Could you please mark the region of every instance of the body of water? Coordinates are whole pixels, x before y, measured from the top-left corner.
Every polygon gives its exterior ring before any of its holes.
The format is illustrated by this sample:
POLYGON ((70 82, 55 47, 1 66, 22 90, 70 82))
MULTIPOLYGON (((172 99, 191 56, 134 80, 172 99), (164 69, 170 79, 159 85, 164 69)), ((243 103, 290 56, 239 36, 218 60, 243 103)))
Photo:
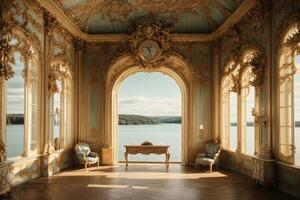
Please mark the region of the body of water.
MULTIPOLYGON (((155 144, 161 144, 170 146, 169 150, 171 155, 170 161, 181 161, 181 124, 162 124, 160 125, 119 125, 118 146, 118 159, 123 162, 124 158, 124 154, 125 150, 124 145, 130 144, 134 144, 138 145, 147 140, 155 144)), ((7 125, 7 149, 8 157, 14 157, 19 156, 23 153, 24 131, 24 125, 7 125)), ((164 161, 164 155, 143 155, 139 154, 137 155, 129 155, 129 160, 134 161, 164 161)), ((295 131, 295 147, 296 145, 295 164, 300 166, 300 127, 297 127, 295 131)), ((254 127, 248 127, 247 132, 247 141, 254 141, 254 136, 250 133, 254 131, 254 127)), ((237 135, 235 130, 232 139, 233 147, 237 147, 237 135)), ((247 145, 247 153, 251 154, 254 150, 254 145, 247 145)), ((55 127, 56 133, 58 132, 58 127, 55 127)))
MULTIPOLYGON (((124 155, 125 149, 124 145, 140 145, 143 141, 148 141, 156 145, 169 145, 169 151, 171 156, 169 161, 181 161, 181 124, 161 124, 159 125, 119 125, 118 150, 118 157, 119 161, 124 161, 124 155)), ((166 155, 152 155, 154 154, 146 155, 139 154, 135 155, 131 155, 130 153, 129 157, 129 161, 164 161, 166 155)))

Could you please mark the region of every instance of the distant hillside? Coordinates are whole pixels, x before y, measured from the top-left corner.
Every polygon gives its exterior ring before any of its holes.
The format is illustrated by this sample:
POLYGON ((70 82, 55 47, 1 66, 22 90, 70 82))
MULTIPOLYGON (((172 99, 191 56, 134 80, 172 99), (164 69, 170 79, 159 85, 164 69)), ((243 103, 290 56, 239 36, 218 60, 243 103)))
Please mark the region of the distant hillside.
POLYGON ((151 116, 153 117, 148 117, 154 120, 160 121, 162 123, 170 123, 181 124, 182 120, 181 121, 181 117, 177 116, 151 116))
POLYGON ((162 124, 159 121, 155 120, 152 119, 144 116, 134 115, 125 115, 121 114, 120 116, 119 114, 119 125, 145 125, 158 124, 162 124))
POLYGON ((24 124, 24 115, 22 114, 7 114, 7 119, 6 117, 7 121, 7 125, 16 124, 24 124))

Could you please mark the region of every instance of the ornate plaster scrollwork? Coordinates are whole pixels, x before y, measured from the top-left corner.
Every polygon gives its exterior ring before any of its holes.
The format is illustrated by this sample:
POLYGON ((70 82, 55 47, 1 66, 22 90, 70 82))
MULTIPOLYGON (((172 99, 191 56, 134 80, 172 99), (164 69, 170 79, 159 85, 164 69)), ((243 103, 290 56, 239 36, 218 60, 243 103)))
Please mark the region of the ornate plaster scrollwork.
POLYGON ((136 30, 132 33, 131 42, 130 48, 132 52, 132 56, 135 61, 136 62, 145 68, 156 68, 161 66, 168 56, 169 51, 170 47, 170 27, 165 27, 155 24, 149 22, 145 22, 137 26, 136 30))
POLYGON ((4 142, 3 143, 2 138, 0 138, 0 163, 4 162, 6 159, 7 155, 6 146, 4 142))
POLYGON ((265 71, 265 59, 263 55, 260 51, 256 50, 252 50, 248 51, 248 55, 244 56, 248 56, 248 59, 244 60, 246 59, 244 58, 243 65, 252 67, 251 68, 251 72, 250 85, 254 86, 255 87, 261 87, 264 85, 265 71))
POLYGON ((69 65, 67 65, 63 63, 55 63, 57 64, 52 64, 49 72, 48 79, 48 87, 49 95, 60 92, 57 84, 57 80, 61 79, 59 78, 67 79, 72 78, 72 74, 69 65))
POLYGON ((230 90, 231 91, 236 93, 240 93, 241 89, 240 82, 239 83, 239 78, 236 76, 232 74, 230 74, 231 80, 232 80, 232 84, 230 90))
POLYGON ((49 34, 53 32, 54 27, 58 26, 58 22, 57 21, 49 12, 45 11, 44 12, 44 23, 45 31, 49 34))
POLYGON ((59 93, 59 89, 56 81, 58 80, 58 76, 59 70, 57 67, 51 67, 48 77, 48 88, 49 94, 59 93))
POLYGON ((85 41, 82 40, 77 38, 74 38, 73 40, 73 44, 75 51, 82 51, 85 47, 85 41))
POLYGON ((9 40, 5 37, 1 37, 0 40, 0 77, 2 77, 6 80, 13 78, 14 74, 14 72, 12 66, 15 62, 14 58, 12 55, 12 48, 10 44, 9 45, 9 40))
MULTIPOLYGON (((286 46, 294 48, 293 47, 299 46, 298 45, 300 42, 300 30, 297 30, 297 32, 293 34, 288 37, 285 43, 286 46)), ((298 50, 299 52, 299 48, 298 48, 296 49, 294 50, 298 50)), ((299 22, 299 26, 300 28, 300 24, 299 22)))

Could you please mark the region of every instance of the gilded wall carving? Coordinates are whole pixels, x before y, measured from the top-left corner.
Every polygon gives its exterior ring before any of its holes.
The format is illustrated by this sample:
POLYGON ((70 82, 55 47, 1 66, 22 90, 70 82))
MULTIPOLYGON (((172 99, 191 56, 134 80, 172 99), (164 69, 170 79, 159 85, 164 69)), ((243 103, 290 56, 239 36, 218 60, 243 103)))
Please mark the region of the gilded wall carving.
POLYGON ((26 37, 35 43, 39 50, 41 50, 43 46, 43 10, 35 0, 31 0, 25 1, 18 0, 14 1, 4 0, 3 7, 4 5, 4 18, 6 23, 11 27, 22 30, 26 37))
POLYGON ((264 1, 257 1, 254 7, 250 10, 235 24, 229 29, 224 34, 222 38, 222 44, 221 49, 222 55, 221 66, 225 66, 230 60, 238 61, 240 55, 247 46, 252 46, 257 47, 261 49, 266 49, 266 43, 268 35, 268 22, 270 18, 270 11, 271 13, 270 7, 268 3, 264 1))
POLYGON ((7 38, 3 37, 1 37, 0 40, 0 77, 4 78, 6 80, 13 78, 14 74, 14 72, 12 66, 15 62, 14 58, 12 55, 12 48, 7 38))

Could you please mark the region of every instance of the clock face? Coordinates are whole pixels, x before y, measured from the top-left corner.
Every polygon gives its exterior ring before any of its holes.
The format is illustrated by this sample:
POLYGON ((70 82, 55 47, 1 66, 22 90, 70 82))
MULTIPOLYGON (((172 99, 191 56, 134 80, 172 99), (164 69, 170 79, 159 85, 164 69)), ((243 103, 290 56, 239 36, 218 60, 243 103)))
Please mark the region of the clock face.
POLYGON ((159 48, 158 44, 154 41, 150 40, 145 40, 147 41, 142 42, 139 48, 139 53, 143 60, 147 61, 151 61, 156 59, 159 55, 159 48))

